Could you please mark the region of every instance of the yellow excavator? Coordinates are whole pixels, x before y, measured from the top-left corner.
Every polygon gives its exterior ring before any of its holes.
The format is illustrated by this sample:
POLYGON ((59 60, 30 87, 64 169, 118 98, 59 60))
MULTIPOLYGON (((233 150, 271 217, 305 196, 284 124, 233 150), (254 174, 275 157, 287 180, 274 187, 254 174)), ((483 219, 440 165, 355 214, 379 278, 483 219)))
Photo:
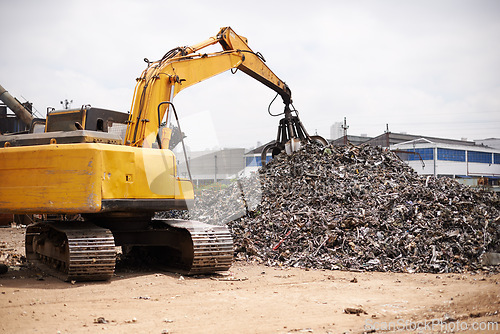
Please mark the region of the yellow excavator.
POLYGON ((283 150, 295 152, 304 141, 327 142, 320 137, 309 136, 293 111, 290 89, 266 65, 263 57, 250 49, 245 38, 236 34, 230 27, 224 27, 216 36, 196 45, 172 49, 159 60, 150 62, 137 80, 130 114, 87 106, 77 109, 48 111, 44 132, 0 136, 0 212, 19 214, 38 214, 50 218, 28 225, 26 233, 26 257, 44 270, 67 281, 106 280, 113 276, 115 265, 115 246, 145 247, 159 257, 166 267, 189 274, 211 273, 228 270, 232 262, 232 239, 227 227, 211 225, 191 220, 153 219, 154 213, 160 211, 188 209, 194 202, 194 189, 191 181, 177 176, 176 157, 169 148, 170 129, 161 126, 164 120, 170 121, 173 115, 179 121, 172 100, 183 89, 228 70, 240 70, 277 92, 282 98, 285 106, 276 141, 265 147, 265 154, 271 150, 274 155, 283 150), (205 48, 218 43, 222 46, 222 51, 211 53, 200 52, 205 48))

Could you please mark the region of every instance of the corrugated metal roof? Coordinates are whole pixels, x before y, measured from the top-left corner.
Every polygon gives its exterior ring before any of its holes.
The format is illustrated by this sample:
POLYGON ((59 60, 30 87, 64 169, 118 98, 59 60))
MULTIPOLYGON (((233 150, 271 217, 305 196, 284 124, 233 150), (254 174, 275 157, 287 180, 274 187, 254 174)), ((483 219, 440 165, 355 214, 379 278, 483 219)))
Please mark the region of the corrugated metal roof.
POLYGON ((437 143, 441 143, 457 145, 474 146, 481 146, 472 141, 466 141, 453 139, 434 137, 418 135, 395 133, 388 132, 380 135, 364 143, 371 145, 378 146, 387 147, 391 145, 418 139, 422 138, 437 143))

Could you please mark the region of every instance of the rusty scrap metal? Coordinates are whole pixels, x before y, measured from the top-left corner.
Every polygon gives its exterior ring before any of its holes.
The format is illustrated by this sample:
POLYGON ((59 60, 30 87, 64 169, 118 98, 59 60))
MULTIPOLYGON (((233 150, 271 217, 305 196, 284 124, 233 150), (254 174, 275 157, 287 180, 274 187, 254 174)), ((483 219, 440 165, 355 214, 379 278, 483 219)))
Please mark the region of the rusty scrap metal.
MULTIPOLYGON (((260 182, 252 185, 262 192, 260 204, 246 209, 237 184, 224 188, 231 196, 224 199, 222 206, 208 200, 212 196, 205 196, 194 205, 199 219, 220 219, 221 215, 231 216, 231 207, 237 208, 240 217, 227 223, 233 235, 236 258, 256 261, 273 266, 284 266, 362 271, 425 272, 437 273, 470 271, 480 268, 498 272, 498 266, 482 266, 480 258, 485 253, 498 253, 500 249, 500 200, 498 195, 461 185, 452 179, 420 176, 392 152, 371 146, 321 147, 311 144, 290 155, 279 154, 259 172, 260 182)), ((220 192, 218 198, 224 198, 220 192)))

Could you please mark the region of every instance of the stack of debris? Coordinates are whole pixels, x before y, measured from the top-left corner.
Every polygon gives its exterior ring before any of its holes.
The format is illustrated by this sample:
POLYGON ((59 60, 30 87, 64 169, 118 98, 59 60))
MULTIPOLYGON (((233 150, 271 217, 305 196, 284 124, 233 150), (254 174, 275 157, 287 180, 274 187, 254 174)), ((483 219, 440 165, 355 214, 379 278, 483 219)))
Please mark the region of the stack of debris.
POLYGON ((7 247, 7 243, 2 241, 1 243, 0 241, 0 264, 2 264, 6 266, 18 266, 22 265, 26 262, 26 258, 18 253, 15 249, 7 247))
MULTIPOLYGON (((235 208, 245 216, 227 223, 233 234, 237 258, 258 260, 269 265, 332 269, 386 271, 399 272, 460 272, 479 268, 483 253, 500 252, 500 200, 497 195, 463 186, 451 179, 419 176, 393 153, 369 146, 353 146, 320 148, 314 145, 309 145, 292 155, 280 154, 260 171, 260 184, 244 187, 249 181, 240 181, 224 190, 231 194, 247 194, 249 189, 263 190, 259 205, 248 205, 250 195, 224 202, 231 205, 233 209, 206 203, 208 196, 202 196, 195 206, 196 218, 213 223, 235 208)), ((489 267, 493 272, 499 268, 489 267)))

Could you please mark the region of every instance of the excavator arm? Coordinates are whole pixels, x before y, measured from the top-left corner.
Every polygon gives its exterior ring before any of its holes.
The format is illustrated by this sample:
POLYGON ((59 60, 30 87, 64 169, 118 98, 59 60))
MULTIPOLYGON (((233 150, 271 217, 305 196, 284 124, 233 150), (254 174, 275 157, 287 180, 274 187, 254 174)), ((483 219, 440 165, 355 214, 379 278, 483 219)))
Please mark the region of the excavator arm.
POLYGON ((170 101, 182 90, 211 77, 231 69, 239 69, 275 91, 283 98, 283 102, 288 106, 291 102, 291 92, 287 85, 274 74, 266 65, 262 56, 258 53, 253 52, 247 43, 246 39, 236 34, 229 26, 221 29, 216 36, 193 46, 176 48, 167 53, 160 61, 150 62, 138 80, 135 90, 125 140, 125 145, 148 147, 155 141, 160 124, 169 108, 167 104, 158 107, 161 102, 170 101), (222 46, 223 51, 212 53, 200 53, 199 51, 209 46, 218 43, 222 46))
POLYGON ((261 161, 263 166, 266 164, 268 152, 271 152, 273 157, 283 151, 290 153, 300 149, 302 142, 307 142, 314 141, 325 146, 329 143, 325 139, 318 135, 310 136, 301 122, 296 111, 294 117, 290 108, 292 101, 290 88, 282 81, 266 66, 265 61, 261 54, 253 52, 248 45, 247 39, 236 34, 230 27, 221 29, 217 37, 224 50, 238 50, 242 52, 246 55, 245 60, 237 68, 278 93, 282 98, 285 105, 283 115, 285 116, 280 120, 276 140, 267 145, 262 149, 261 156, 261 161))
POLYGON ((229 27, 220 30, 217 36, 219 42, 225 51, 234 50, 238 50, 244 53, 245 57, 244 61, 238 67, 238 69, 277 92, 282 98, 285 105, 288 105, 292 103, 291 92, 288 86, 273 73, 267 66, 263 57, 260 53, 252 51, 248 45, 247 39, 238 35, 229 27))
POLYGON ((272 152, 273 156, 284 150, 290 153, 299 149, 303 141, 316 141, 326 146, 327 141, 319 136, 309 136, 297 115, 293 116, 290 107, 292 103, 291 92, 288 86, 268 68, 262 55, 253 51, 248 45, 247 39, 238 35, 228 26, 220 29, 217 35, 193 46, 175 48, 166 53, 160 60, 154 62, 144 59, 149 64, 138 80, 135 90, 125 140, 126 145, 141 147, 150 147, 157 140, 159 127, 165 115, 169 111, 170 101, 183 89, 231 69, 238 69, 277 92, 282 98, 285 105, 283 113, 284 117, 280 121, 276 140, 264 148, 262 154, 262 163, 265 164, 268 152, 272 152), (211 53, 201 53, 200 51, 213 44, 221 44, 223 51, 211 53))

